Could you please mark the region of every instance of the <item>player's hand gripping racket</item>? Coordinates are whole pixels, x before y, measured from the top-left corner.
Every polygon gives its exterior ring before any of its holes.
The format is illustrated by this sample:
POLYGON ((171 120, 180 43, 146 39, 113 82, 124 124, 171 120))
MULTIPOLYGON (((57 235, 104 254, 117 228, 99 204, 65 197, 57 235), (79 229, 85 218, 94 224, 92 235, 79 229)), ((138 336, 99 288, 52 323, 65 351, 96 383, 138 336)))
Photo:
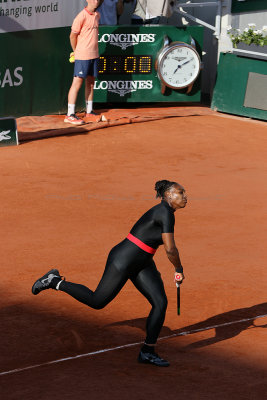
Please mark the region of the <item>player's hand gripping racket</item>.
POLYGON ((175 281, 177 289, 177 315, 180 315, 180 306, 181 302, 180 297, 180 285, 183 280, 183 275, 180 273, 175 272, 175 281))

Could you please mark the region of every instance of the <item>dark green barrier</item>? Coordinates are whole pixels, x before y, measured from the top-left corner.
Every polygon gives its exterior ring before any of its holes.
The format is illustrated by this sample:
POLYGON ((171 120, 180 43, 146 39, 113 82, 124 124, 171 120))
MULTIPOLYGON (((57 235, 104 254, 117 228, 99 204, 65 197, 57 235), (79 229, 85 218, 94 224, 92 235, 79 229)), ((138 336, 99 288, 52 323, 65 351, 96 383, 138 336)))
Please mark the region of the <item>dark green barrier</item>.
POLYGON ((0 147, 11 146, 18 145, 18 139, 16 121, 14 118, 0 118, 0 147))
POLYGON ((64 112, 66 108, 67 96, 67 89, 71 82, 72 67, 67 61, 69 50, 68 38, 70 30, 69 28, 57 28, 45 30, 27 31, 14 33, 0 34, 0 48, 5 50, 1 52, 0 71, 0 115, 5 116, 12 115, 16 116, 37 114, 64 112))
POLYGON ((265 0, 246 0, 244 1, 232 0, 232 13, 245 13, 253 11, 266 10, 267 12, 267 1, 265 0))
MULTIPOLYGON (((73 65, 68 62, 70 50, 69 37, 70 27, 0 34, 0 46, 2 50, 0 64, 0 116, 10 116, 53 114, 66 112, 68 91, 72 81, 73 65)), ((197 43, 197 49, 201 54, 203 27, 178 28, 171 26, 153 26, 139 27, 122 26, 118 27, 101 27, 99 38, 105 33, 122 33, 133 32, 141 34, 152 34, 156 39, 152 42, 139 42, 135 45, 129 46, 125 51, 119 46, 111 45, 108 40, 99 43, 100 55, 113 55, 133 56, 152 55, 152 70, 150 74, 130 74, 122 76, 105 74, 101 76, 101 82, 111 80, 120 80, 120 86, 124 86, 124 81, 138 81, 138 89, 124 95, 105 90, 106 84, 102 84, 104 89, 100 90, 99 82, 96 82, 94 101, 98 103, 115 102, 161 102, 165 101, 172 102, 195 102, 200 101, 200 77, 195 83, 190 95, 185 94, 185 90, 177 91, 168 90, 164 97, 160 92, 160 83, 156 75, 154 66, 156 55, 163 43, 163 37, 166 33, 172 41, 177 40, 189 43, 192 35, 197 43), (148 91, 152 81, 152 88, 148 91)), ((84 109, 84 96, 82 88, 77 103, 77 109, 84 109)))
POLYGON ((257 60, 249 58, 243 57, 228 53, 221 53, 217 73, 217 79, 213 95, 212 104, 212 109, 232 114, 260 119, 267 120, 267 111, 255 108, 244 106, 249 75, 250 71, 262 75, 264 79, 267 74, 267 61, 257 60))

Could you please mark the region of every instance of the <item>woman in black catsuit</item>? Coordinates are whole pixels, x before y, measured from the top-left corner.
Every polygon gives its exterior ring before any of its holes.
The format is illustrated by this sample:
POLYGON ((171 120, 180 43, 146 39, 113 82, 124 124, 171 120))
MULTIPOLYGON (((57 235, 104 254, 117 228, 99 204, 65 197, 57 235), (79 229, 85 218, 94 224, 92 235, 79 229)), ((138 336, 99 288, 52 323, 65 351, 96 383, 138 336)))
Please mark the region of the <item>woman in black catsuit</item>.
POLYGON ((146 340, 140 351, 138 361, 142 363, 148 363, 160 366, 169 366, 168 361, 162 359, 155 353, 154 348, 165 318, 165 314, 167 306, 167 300, 162 280, 153 260, 153 256, 159 246, 163 244, 168 258, 175 268, 177 280, 181 283, 184 279, 183 270, 174 238, 175 210, 186 207, 187 199, 184 188, 178 183, 164 180, 156 182, 155 187, 158 196, 162 199, 161 203, 148 210, 134 225, 126 239, 114 247, 109 253, 104 273, 95 292, 85 286, 65 281, 61 277, 57 269, 53 269, 35 282, 31 291, 35 295, 41 291, 50 288, 62 291, 69 294, 77 300, 95 309, 101 309, 114 299, 129 278, 139 291, 145 296, 152 306, 146 325, 147 333, 146 340))

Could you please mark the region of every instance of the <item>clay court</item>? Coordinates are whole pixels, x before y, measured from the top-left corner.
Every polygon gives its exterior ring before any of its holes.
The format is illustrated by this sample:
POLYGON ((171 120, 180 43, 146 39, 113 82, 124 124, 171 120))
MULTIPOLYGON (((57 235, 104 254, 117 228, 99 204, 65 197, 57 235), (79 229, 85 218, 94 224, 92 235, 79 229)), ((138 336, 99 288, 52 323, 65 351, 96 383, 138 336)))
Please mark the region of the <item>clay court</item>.
POLYGON ((25 141, 20 146, 1 148, 1 282, 1 357, 0 376, 2 400, 122 399, 133 400, 154 399, 263 400, 267 391, 266 330, 267 326, 266 269, 267 128, 264 122, 232 117, 209 111, 185 113, 183 107, 169 118, 131 121, 140 123, 103 125, 103 129, 65 132, 63 136, 33 141, 21 120, 21 131, 25 141), (163 278, 169 302, 166 318, 159 343, 159 354, 171 362, 169 369, 137 364, 138 351, 145 336, 145 321, 151 307, 130 281, 111 304, 97 312, 77 302, 65 294, 50 290, 37 296, 31 295, 31 285, 53 265, 70 281, 81 283, 95 289, 101 277, 109 250, 126 236, 135 221, 148 209, 156 204, 154 182, 160 179, 168 179, 180 182, 187 189, 188 205, 184 210, 177 211, 175 237, 184 267, 186 279, 181 290, 181 315, 177 316, 175 286, 173 282, 173 269, 161 246, 154 258, 163 278))

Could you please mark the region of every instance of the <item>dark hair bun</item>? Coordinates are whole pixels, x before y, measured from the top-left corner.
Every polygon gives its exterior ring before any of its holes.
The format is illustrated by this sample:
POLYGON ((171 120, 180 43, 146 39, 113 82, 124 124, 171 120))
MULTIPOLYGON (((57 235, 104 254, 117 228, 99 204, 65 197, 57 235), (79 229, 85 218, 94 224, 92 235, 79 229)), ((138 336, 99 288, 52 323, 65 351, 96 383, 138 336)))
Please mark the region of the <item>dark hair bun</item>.
POLYGON ((168 180, 160 180, 155 183, 155 189, 157 193, 156 198, 161 197, 159 198, 163 198, 164 197, 164 193, 170 188, 174 185, 176 184, 176 182, 172 182, 168 180))

